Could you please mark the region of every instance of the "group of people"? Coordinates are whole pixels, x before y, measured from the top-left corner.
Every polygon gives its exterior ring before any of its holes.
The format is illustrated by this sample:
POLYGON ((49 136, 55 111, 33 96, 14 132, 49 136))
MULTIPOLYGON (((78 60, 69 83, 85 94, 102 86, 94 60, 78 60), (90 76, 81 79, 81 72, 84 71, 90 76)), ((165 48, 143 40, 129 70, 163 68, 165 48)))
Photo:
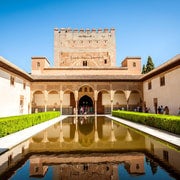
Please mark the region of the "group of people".
POLYGON ((89 106, 81 106, 79 110, 79 114, 92 114, 93 112, 93 107, 89 106))
POLYGON ((169 114, 169 110, 168 106, 163 107, 162 105, 160 106, 158 106, 157 111, 158 114, 169 114))

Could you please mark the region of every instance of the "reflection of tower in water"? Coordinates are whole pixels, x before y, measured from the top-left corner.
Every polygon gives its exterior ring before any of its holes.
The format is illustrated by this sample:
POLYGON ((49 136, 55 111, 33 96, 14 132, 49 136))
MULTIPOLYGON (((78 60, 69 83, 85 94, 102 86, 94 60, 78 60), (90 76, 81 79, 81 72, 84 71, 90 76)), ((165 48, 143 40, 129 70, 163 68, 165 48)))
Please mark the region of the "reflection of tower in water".
POLYGON ((125 167, 129 174, 145 174, 144 165, 144 154, 140 153, 133 153, 115 154, 111 154, 104 156, 104 154, 99 153, 94 155, 86 154, 81 154, 71 155, 73 154, 53 155, 50 156, 46 155, 34 155, 30 157, 30 176, 37 177, 44 177, 46 173, 49 166, 52 166, 53 170, 53 179, 88 179, 89 176, 92 179, 119 179, 118 171, 118 167, 121 163, 125 163, 125 167))

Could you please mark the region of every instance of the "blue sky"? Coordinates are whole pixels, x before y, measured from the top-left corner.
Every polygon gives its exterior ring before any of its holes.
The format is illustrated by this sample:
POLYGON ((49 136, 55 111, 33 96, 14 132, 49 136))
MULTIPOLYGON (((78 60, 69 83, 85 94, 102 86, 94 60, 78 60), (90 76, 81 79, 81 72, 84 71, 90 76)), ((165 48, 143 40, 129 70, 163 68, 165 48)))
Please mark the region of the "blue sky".
POLYGON ((28 72, 31 72, 31 56, 43 56, 47 57, 53 67, 54 58, 53 39, 54 28, 76 28, 80 29, 93 28, 115 28, 116 32, 116 56, 117 66, 121 66, 121 61, 128 56, 140 56, 142 59, 142 64, 146 64, 148 55, 151 56, 156 67, 158 66, 180 53, 180 0, 0 0, 0 56, 2 56, 19 67, 28 72))

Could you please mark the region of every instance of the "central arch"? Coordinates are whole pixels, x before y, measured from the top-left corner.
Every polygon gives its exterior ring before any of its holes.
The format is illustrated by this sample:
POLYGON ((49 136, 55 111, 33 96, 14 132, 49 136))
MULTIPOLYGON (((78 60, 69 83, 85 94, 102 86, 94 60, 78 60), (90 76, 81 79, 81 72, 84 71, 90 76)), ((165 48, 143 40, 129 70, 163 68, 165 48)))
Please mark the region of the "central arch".
POLYGON ((79 108, 79 114, 89 114, 93 113, 93 102, 91 98, 89 96, 85 95, 81 97, 79 101, 78 110, 79 108))

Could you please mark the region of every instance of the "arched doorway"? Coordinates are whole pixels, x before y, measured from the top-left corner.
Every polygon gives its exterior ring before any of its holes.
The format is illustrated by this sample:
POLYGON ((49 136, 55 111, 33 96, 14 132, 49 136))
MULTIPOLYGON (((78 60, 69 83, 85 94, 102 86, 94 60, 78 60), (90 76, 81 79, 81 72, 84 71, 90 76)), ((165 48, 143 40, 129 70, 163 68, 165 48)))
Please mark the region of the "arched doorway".
POLYGON ((92 114, 93 112, 93 102, 91 98, 89 96, 85 95, 81 97, 79 101, 79 107, 78 105, 79 113, 80 114, 92 114))

